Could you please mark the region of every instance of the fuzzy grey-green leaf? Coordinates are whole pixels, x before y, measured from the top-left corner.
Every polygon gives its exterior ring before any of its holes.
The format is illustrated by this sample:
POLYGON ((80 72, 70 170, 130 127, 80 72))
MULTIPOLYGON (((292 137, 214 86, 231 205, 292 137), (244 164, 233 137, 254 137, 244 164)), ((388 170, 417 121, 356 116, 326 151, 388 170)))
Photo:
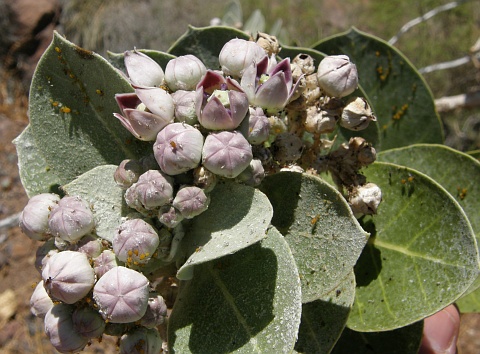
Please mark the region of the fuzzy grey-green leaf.
POLYGON ((29 107, 31 132, 39 153, 63 182, 68 181, 97 166, 108 164, 119 164, 124 158, 139 158, 151 150, 151 144, 136 140, 112 114, 120 111, 114 98, 115 93, 132 92, 131 86, 107 61, 98 55, 74 45, 55 32, 54 39, 40 60, 34 75, 31 86, 29 107))
POLYGON ((203 263, 234 253, 259 241, 266 237, 266 232, 273 214, 272 206, 266 196, 258 190, 247 186, 227 181, 217 185, 210 195, 211 201, 207 210, 193 219, 186 227, 186 233, 182 243, 182 247, 185 253, 189 258, 176 274, 179 279, 185 279, 189 277, 190 272, 194 266, 203 263))
POLYGON ((103 165, 95 168, 85 173, 70 183, 64 186, 63 189, 68 195, 79 196, 90 204, 95 218, 95 231, 98 236, 108 241, 112 242, 116 230, 121 223, 121 218, 126 215, 131 211, 124 202, 122 189, 117 186, 113 178, 113 175, 117 166, 113 165, 103 165))
POLYGON ((343 331, 355 297, 355 277, 352 269, 352 271, 336 288, 318 300, 308 303, 302 305, 302 315, 298 338, 295 348, 295 353, 316 354, 330 353, 333 347, 343 331))
POLYGON ((368 237, 357 222, 343 196, 336 190, 318 177, 290 172, 282 172, 266 177, 260 188, 268 197, 273 206, 274 213, 272 223, 285 237, 291 248, 297 264, 301 278, 302 286, 302 299, 304 303, 319 299, 334 288, 350 273, 362 250, 368 237))
POLYGON ((184 283, 170 317, 168 330, 169 346, 172 353, 243 353, 247 354, 258 353, 292 353, 300 323, 301 307, 301 291, 298 272, 294 260, 287 243, 279 232, 271 228, 266 239, 234 254, 196 266, 194 279, 184 283))
POLYGON ((368 181, 375 183, 381 188, 383 199, 376 216, 362 218, 361 225, 371 234, 370 238, 355 267, 357 285, 355 302, 347 324, 349 328, 364 332, 391 330, 416 322, 438 311, 453 302, 462 295, 478 275, 478 256, 474 233, 464 212, 451 195, 436 182, 420 172, 397 165, 377 162, 364 171, 368 181))

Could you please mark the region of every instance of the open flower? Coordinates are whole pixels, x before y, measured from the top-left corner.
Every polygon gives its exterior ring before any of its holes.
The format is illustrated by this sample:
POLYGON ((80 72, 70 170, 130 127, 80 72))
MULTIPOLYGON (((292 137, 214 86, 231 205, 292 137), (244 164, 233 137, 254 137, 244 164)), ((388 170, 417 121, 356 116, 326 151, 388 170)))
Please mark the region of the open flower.
MULTIPOLYGON (((254 63, 246 69, 241 80, 241 86, 247 95, 250 104, 254 106, 258 106, 268 110, 279 110, 283 109, 290 99, 295 91, 300 80, 294 86, 289 58, 284 59, 279 63, 275 65, 269 65, 269 60, 266 56, 258 63, 254 63)), ((272 57, 271 62, 275 59, 272 57)))
POLYGON ((195 105, 198 119, 201 125, 207 129, 216 130, 232 130, 238 127, 247 114, 249 105, 247 96, 238 83, 234 80, 229 78, 225 78, 221 75, 209 69, 203 79, 197 84, 196 97, 196 101, 195 105))
POLYGON ((160 130, 173 121, 174 111, 174 107, 173 100, 167 92, 161 89, 147 89, 148 93, 143 92, 146 90, 138 90, 142 96, 148 96, 145 99, 149 105, 142 103, 142 101, 137 93, 128 93, 116 94, 115 98, 121 110, 122 114, 116 113, 112 114, 121 122, 123 126, 133 134, 138 140, 149 141, 155 140, 157 135, 160 130), (161 107, 160 109, 153 110, 148 106, 161 107))

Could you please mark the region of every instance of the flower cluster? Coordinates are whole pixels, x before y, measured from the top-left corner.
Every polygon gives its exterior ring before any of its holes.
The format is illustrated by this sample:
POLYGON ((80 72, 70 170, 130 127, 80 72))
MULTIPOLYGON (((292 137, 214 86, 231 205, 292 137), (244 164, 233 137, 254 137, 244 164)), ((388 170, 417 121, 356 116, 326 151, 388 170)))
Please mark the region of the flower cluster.
MULTIPOLYGON (((88 203, 77 196, 60 196, 53 194, 41 194, 31 198, 21 217, 21 229, 33 239, 46 241, 37 254, 36 264, 43 278, 31 297, 32 313, 45 319, 45 330, 56 349, 62 352, 76 352, 103 333, 120 335, 120 352, 158 352, 162 342, 156 327, 164 323, 167 311, 164 300, 150 283, 146 269, 153 263, 169 264, 176 260, 185 222, 207 211, 210 203, 210 193, 221 179, 232 179, 251 186, 259 186, 266 175, 285 170, 314 173, 330 171, 338 185, 345 188, 354 213, 375 214, 382 192, 374 185, 368 184, 358 170, 375 161, 375 150, 361 138, 354 138, 330 153, 332 144, 327 135, 339 127, 355 131, 363 129, 376 119, 364 98, 350 97, 358 86, 357 67, 345 56, 326 56, 316 68, 313 58, 303 53, 294 58, 278 59, 280 45, 269 46, 268 52, 255 42, 235 38, 225 44, 219 55, 219 70, 208 69, 196 56, 186 55, 170 60, 164 69, 150 57, 136 50, 124 52, 125 72, 134 92, 115 94, 120 113, 113 114, 136 139, 151 142, 151 155, 138 160, 126 159, 119 164, 113 178, 123 193, 125 201, 131 212, 112 233, 111 242, 99 239, 95 232, 95 216, 88 203)), ((267 37, 269 43, 276 43, 274 37, 267 37)))
POLYGON ((38 249, 36 264, 41 273, 42 281, 38 283, 31 297, 30 304, 32 313, 36 316, 44 319, 45 331, 54 347, 61 352, 79 352, 93 339, 101 337, 104 333, 108 334, 112 325, 125 324, 120 346, 128 348, 148 342, 155 348, 154 354, 161 348, 162 341, 155 327, 164 323, 167 313, 166 305, 162 297, 151 290, 149 280, 141 273, 129 268, 133 263, 148 261, 157 250, 160 240, 154 228, 141 219, 132 219, 124 222, 117 231, 112 246, 95 235, 95 217, 87 202, 77 196, 66 196, 62 198, 57 194, 44 193, 32 197, 20 216, 20 225, 23 231, 33 239, 47 241, 38 249))

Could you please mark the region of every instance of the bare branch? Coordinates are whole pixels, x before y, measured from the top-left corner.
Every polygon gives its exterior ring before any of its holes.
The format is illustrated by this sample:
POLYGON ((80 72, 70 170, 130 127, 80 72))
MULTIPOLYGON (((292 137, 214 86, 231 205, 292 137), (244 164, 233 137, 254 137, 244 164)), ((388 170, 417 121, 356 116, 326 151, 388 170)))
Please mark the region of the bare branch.
POLYGON ((412 20, 406 23, 395 36, 391 38, 388 42, 390 45, 394 45, 398 40, 399 38, 413 27, 423 22, 424 22, 438 14, 442 12, 450 10, 466 2, 473 1, 471 0, 457 0, 459 1, 454 1, 437 7, 429 11, 423 15, 412 20))
POLYGON ((460 66, 467 64, 471 62, 471 56, 468 55, 454 60, 445 62, 433 64, 419 69, 419 72, 422 74, 430 73, 431 72, 441 70, 454 68, 460 66))
POLYGON ((471 93, 463 94, 458 95, 454 96, 443 97, 435 100, 435 105, 438 112, 445 112, 454 110, 458 108, 472 108, 480 106, 480 90, 471 93))
POLYGON ((0 230, 4 229, 8 229, 19 225, 20 216, 21 212, 14 214, 7 217, 1 220, 0 221, 0 230))

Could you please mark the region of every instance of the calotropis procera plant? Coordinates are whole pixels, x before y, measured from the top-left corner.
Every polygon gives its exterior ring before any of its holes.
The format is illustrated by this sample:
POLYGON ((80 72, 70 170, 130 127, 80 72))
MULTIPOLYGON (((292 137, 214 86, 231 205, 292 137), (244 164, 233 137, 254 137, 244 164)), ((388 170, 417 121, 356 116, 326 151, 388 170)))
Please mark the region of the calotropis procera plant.
POLYGON ((311 48, 284 47, 264 33, 258 36, 272 44, 268 52, 243 32, 225 27, 190 28, 166 53, 152 50, 133 50, 103 58, 56 35, 37 66, 30 92, 30 124, 16 140, 21 178, 30 200, 21 217, 21 226, 27 236, 43 242, 35 260, 42 277, 31 298, 32 313, 45 320, 45 330, 54 347, 61 352, 76 352, 105 335, 118 336, 121 353, 228 353, 308 353, 417 352, 422 334, 423 319, 456 301, 463 312, 478 311, 479 262, 477 240, 480 236, 479 189, 480 163, 468 155, 443 146, 442 129, 427 85, 405 57, 382 40, 354 30, 319 42, 311 48))

